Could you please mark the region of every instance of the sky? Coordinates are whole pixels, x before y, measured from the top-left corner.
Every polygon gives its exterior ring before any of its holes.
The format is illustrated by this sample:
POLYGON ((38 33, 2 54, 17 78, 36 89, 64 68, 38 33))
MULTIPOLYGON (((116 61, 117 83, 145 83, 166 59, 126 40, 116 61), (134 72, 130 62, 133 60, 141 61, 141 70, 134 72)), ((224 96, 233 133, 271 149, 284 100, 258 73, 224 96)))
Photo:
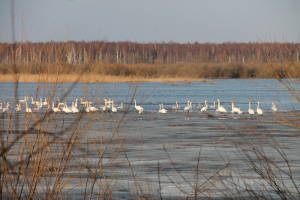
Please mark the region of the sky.
MULTIPOLYGON (((289 42, 298 43, 300 39, 300 0, 294 0, 84 0, 14 0, 15 28, 15 37, 17 41, 45 42, 50 41, 92 41, 96 40, 115 41, 127 41, 143 43, 156 42, 198 43, 249 42, 289 42)), ((0 0, 0 42, 11 42, 11 2, 7 0, 0 0)))

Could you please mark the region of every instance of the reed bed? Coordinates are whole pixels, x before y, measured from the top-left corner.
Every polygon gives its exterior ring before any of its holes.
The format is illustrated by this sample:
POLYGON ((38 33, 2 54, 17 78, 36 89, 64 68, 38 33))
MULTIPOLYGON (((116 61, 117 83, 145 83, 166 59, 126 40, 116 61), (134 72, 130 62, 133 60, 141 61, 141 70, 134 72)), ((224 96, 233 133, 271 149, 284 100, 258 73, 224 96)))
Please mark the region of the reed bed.
MULTIPOLYGON (((38 75, 34 74, 18 74, 19 80, 19 82, 76 82, 85 82, 98 83, 121 82, 173 82, 180 81, 184 82, 191 81, 204 81, 204 79, 197 79, 186 77, 155 77, 151 78, 151 77, 129 76, 125 77, 126 76, 117 76, 94 74, 86 74, 83 76, 74 74, 58 75, 50 75, 42 74, 38 75)), ((10 74, 5 74, 7 75, 0 75, 0 78, 2 82, 13 82, 16 80, 15 79, 14 75, 10 74)))
MULTIPOLYGON (((269 64, 253 63, 255 64, 243 64, 239 63, 233 64, 213 64, 209 63, 205 64, 187 64, 183 63, 175 64, 150 64, 126 65, 118 63, 112 64, 107 63, 105 64, 94 64, 90 66, 84 65, 42 65, 37 68, 36 66, 29 66, 23 65, 19 66, 17 70, 20 82, 36 82, 40 81, 53 82, 59 81, 60 82, 124 82, 157 82, 180 81, 203 81, 203 79, 234 78, 274 78, 274 74, 278 75, 282 78, 290 77, 295 78, 299 78, 300 76, 298 69, 300 64, 288 65, 281 63, 277 63, 273 64, 273 68, 270 71, 269 64)), ((14 82, 12 67, 12 65, 0 65, 0 76, 2 81, 7 81, 14 82)))

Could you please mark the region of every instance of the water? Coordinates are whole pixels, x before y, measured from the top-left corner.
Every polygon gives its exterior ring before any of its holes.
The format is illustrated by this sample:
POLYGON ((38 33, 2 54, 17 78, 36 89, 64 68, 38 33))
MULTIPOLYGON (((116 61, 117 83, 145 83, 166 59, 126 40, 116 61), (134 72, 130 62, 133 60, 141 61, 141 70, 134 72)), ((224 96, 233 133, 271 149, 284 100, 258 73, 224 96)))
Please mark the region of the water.
MULTIPOLYGON (((279 111, 286 111, 286 108, 291 109, 300 110, 300 105, 296 102, 294 98, 287 96, 287 91, 277 80, 271 79, 256 79, 252 80, 246 79, 219 79, 206 82, 186 82, 166 83, 161 82, 155 83, 151 82, 134 84, 128 83, 95 83, 91 84, 81 83, 60 83, 57 85, 53 83, 19 83, 18 92, 20 100, 26 96, 33 97, 33 99, 39 101, 40 98, 49 100, 51 95, 54 94, 53 99, 56 103, 59 97, 62 102, 66 102, 69 106, 77 99, 83 98, 85 100, 89 100, 94 102, 93 106, 98 107, 103 104, 104 99, 111 99, 115 101, 115 106, 119 106, 119 101, 124 101, 125 105, 134 97, 137 101, 137 105, 141 105, 146 112, 158 111, 160 103, 163 103, 166 109, 171 109, 177 100, 180 104, 182 109, 186 106, 188 101, 192 101, 194 105, 202 102, 201 107, 206 99, 211 107, 215 101, 217 106, 217 99, 220 99, 220 103, 229 111, 231 111, 231 101, 236 102, 235 107, 240 107, 244 112, 248 110, 249 102, 253 103, 252 108, 256 109, 256 102, 260 101, 260 107, 265 111, 269 110, 274 102, 279 111)), ((13 88, 14 83, 6 82, 0 84, 1 102, 13 102, 14 94, 13 88)))

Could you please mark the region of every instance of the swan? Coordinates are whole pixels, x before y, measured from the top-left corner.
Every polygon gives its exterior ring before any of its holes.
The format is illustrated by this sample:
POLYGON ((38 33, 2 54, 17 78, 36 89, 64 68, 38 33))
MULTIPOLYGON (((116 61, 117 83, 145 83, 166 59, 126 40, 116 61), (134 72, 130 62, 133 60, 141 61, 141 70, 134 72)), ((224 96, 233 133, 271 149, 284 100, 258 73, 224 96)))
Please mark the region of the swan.
POLYGON ((19 103, 23 103, 28 101, 28 96, 26 97, 25 95, 24 99, 20 100, 19 99, 19 103))
POLYGON ((114 106, 114 102, 112 100, 112 109, 111 107, 112 112, 117 112, 117 108, 115 107, 114 106))
POLYGON ((78 100, 77 98, 74 104, 75 107, 79 106, 78 105, 78 100))
POLYGON ((177 101, 176 102, 176 106, 173 106, 172 109, 177 109, 175 110, 179 109, 179 105, 177 101))
POLYGON ((105 105, 101 107, 100 108, 104 111, 108 110, 107 105, 107 101, 108 100, 104 99, 105 105))
POLYGON ((59 98, 58 100, 58 106, 64 106, 65 104, 66 103, 61 103, 59 98))
POLYGON ((9 110, 10 102, 7 102, 6 105, 6 107, 2 109, 3 114, 4 113, 8 111, 9 110))
POLYGON ((58 107, 54 107, 54 102, 52 100, 52 110, 54 113, 61 112, 60 107, 59 109, 59 105, 58 107))
POLYGON ((81 102, 81 105, 85 105, 86 103, 86 101, 84 102, 83 103, 82 98, 80 98, 81 102))
POLYGON ((16 104, 16 109, 15 107, 16 112, 22 111, 21 110, 21 103, 19 101, 19 104, 16 104))
POLYGON ((239 114, 243 114, 244 113, 241 109, 241 107, 239 107, 238 115, 239 114))
POLYGON ((26 113, 32 113, 32 109, 30 108, 29 107, 27 101, 26 104, 26 111, 25 109, 26 113))
POLYGON ((248 112, 251 116, 252 115, 254 114, 254 110, 252 109, 251 108, 251 103, 249 103, 249 107, 248 112))
POLYGON ((67 104, 65 101, 64 106, 62 109, 63 112, 68 113, 72 113, 72 111, 68 106, 67 108, 67 104))
POLYGON ((222 112, 220 113, 224 112, 227 113, 226 109, 222 106, 221 107, 219 99, 217 99, 218 103, 218 110, 217 108, 216 112, 222 112))
POLYGON ((234 102, 230 102, 232 103, 232 109, 231 113, 239 113, 240 112, 239 108, 233 106, 235 105, 234 102))
POLYGON ((142 114, 144 109, 140 106, 137 106, 136 104, 136 100, 134 100, 135 102, 135 109, 139 111, 139 114, 142 114))
POLYGON ((98 111, 98 108, 94 107, 91 107, 91 103, 93 102, 87 102, 87 106, 89 109, 89 111, 95 112, 93 111, 98 111))
POLYGON ((85 112, 90 112, 91 111, 87 101, 86 101, 84 105, 85 112))
POLYGON ((119 109, 123 109, 123 101, 120 101, 121 105, 117 108, 119 109))
POLYGON ((31 101, 32 99, 31 104, 36 105, 38 106, 40 103, 41 102, 35 101, 34 102, 33 97, 31 97, 31 101))
POLYGON ((278 110, 275 104, 272 102, 272 108, 271 108, 274 112, 278 111, 278 110))
POLYGON ((210 109, 215 109, 215 101, 213 106, 210 106, 210 109))
POLYGON ((112 100, 110 98, 107 102, 106 108, 107 107, 109 110, 111 107, 112 100))
POLYGON ((257 107, 257 114, 262 115, 263 115, 263 111, 259 108, 259 102, 257 102, 258 106, 257 107))
POLYGON ((79 111, 78 107, 77 109, 77 104, 73 102, 72 101, 72 105, 71 109, 73 113, 78 113, 79 111))
POLYGON ((208 108, 208 104, 206 99, 205 102, 205 108, 204 106, 201 110, 201 112, 206 112, 208 108))
POLYGON ((164 109, 163 104, 159 104, 160 107, 159 112, 165 114, 168 112, 166 111, 168 110, 164 109))
POLYGON ((191 104, 193 102, 189 101, 188 102, 188 107, 187 105, 184 109, 184 111, 188 111, 188 112, 192 109, 191 104))
POLYGON ((194 105, 194 107, 200 109, 201 107, 201 102, 199 102, 199 107, 198 105, 194 105))
MULTIPOLYGON (((42 105, 48 105, 48 103, 46 99, 46 97, 44 102, 42 102, 42 105)), ((40 100, 42 101, 41 97, 40 100)))

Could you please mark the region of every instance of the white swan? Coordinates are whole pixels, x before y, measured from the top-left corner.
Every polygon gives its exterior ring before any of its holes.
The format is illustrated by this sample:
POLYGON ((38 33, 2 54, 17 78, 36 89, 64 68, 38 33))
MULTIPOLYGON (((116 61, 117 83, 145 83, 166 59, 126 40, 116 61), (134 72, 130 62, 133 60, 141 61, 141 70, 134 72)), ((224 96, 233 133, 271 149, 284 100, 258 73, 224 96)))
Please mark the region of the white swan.
POLYGON ((60 107, 59 109, 59 105, 58 107, 54 107, 54 102, 52 100, 52 110, 54 113, 61 112, 60 107))
POLYGON ((238 115, 239 114, 243 114, 244 113, 241 109, 241 107, 239 107, 238 115))
POLYGON ((76 99, 74 105, 76 108, 78 105, 78 99, 76 99))
POLYGON ((87 102, 87 106, 89 109, 89 110, 93 112, 98 111, 98 108, 94 107, 91 107, 91 103, 93 102, 87 102))
POLYGON ((189 101, 188 102, 188 107, 187 105, 184 109, 184 111, 188 111, 188 112, 192 109, 191 104, 193 102, 189 101))
POLYGON ((87 101, 86 101, 84 105, 85 112, 90 112, 91 111, 87 101))
POLYGON ((73 113, 78 113, 79 111, 79 109, 77 107, 77 103, 72 102, 72 106, 71 109, 73 113))
POLYGON ((257 107, 257 114, 259 115, 263 115, 263 111, 259 108, 259 102, 257 102, 258 106, 257 107))
POLYGON ((104 111, 108 110, 107 105, 107 101, 108 100, 104 99, 105 105, 101 107, 100 108, 104 111))
POLYGON ((19 104, 16 104, 16 109, 15 107, 16 112, 22 111, 21 110, 21 103, 19 101, 19 104))
POLYGON ((208 104, 206 99, 205 102, 205 108, 204 106, 201 110, 201 112, 206 112, 208 108, 208 104))
POLYGON ((25 96, 24 99, 20 100, 19 99, 19 103, 24 103, 28 101, 28 96, 25 96))
POLYGON ((199 107, 198 105, 194 105, 195 108, 200 109, 201 107, 201 102, 199 102, 199 107))
POLYGON ((3 114, 4 113, 8 111, 9 110, 10 102, 7 102, 6 105, 6 107, 2 109, 3 114))
POLYGON ((48 105, 48 103, 46 99, 46 97, 44 102, 42 102, 42 105, 48 105))
POLYGON ((210 109, 215 109, 215 101, 213 106, 210 106, 210 109))
POLYGON ((136 100, 134 100, 135 102, 135 109, 139 111, 139 114, 142 114, 144 109, 140 106, 137 106, 136 104, 136 100))
POLYGON ((6 107, 3 108, 2 103, 0 103, 1 105, 0 109, 1 109, 3 113, 7 112, 9 108, 10 103, 8 101, 6 104, 6 107))
POLYGON ((31 104, 36 105, 38 106, 40 103, 41 102, 35 101, 34 102, 33 97, 31 97, 31 101, 32 99, 31 104))
POLYGON ((232 103, 232 109, 231 113, 239 113, 240 112, 239 108, 233 106, 235 105, 234 102, 230 102, 232 103))
POLYGON ((112 112, 117 112, 117 108, 115 107, 114 106, 114 102, 112 100, 112 109, 111 107, 112 112))
POLYGON ((30 108, 29 107, 27 101, 26 104, 26 110, 25 108, 26 113, 32 113, 32 109, 30 108))
POLYGON ((178 110, 179 109, 179 105, 177 101, 176 102, 176 106, 173 106, 172 109, 174 109, 178 110))
POLYGON ((168 110, 164 109, 163 104, 159 104, 160 107, 159 112, 165 114, 168 112, 166 111, 168 110))
POLYGON ((278 110, 275 104, 272 102, 272 108, 271 108, 274 112, 278 111, 278 110))
POLYGON ((249 107, 248 112, 250 115, 254 115, 254 111, 255 110, 251 109, 251 103, 249 101, 249 107))
POLYGON ((85 105, 86 103, 86 101, 84 102, 83 103, 82 98, 80 98, 81 102, 81 105, 85 105))
POLYGON ((107 107, 109 110, 111 108, 112 100, 110 98, 107 102, 106 108, 107 107))
POLYGON ((217 108, 216 112, 222 112, 220 113, 224 112, 227 113, 226 109, 222 106, 221 107, 219 99, 217 99, 218 103, 218 110, 217 108))
POLYGON ((64 106, 65 104, 66 103, 61 103, 59 98, 58 100, 58 106, 64 106))
POLYGON ((121 105, 117 108, 119 109, 123 109, 123 101, 120 101, 121 105))
POLYGON ((67 108, 67 104, 65 101, 64 106, 62 109, 63 112, 68 113, 72 113, 72 111, 68 106, 67 108))

